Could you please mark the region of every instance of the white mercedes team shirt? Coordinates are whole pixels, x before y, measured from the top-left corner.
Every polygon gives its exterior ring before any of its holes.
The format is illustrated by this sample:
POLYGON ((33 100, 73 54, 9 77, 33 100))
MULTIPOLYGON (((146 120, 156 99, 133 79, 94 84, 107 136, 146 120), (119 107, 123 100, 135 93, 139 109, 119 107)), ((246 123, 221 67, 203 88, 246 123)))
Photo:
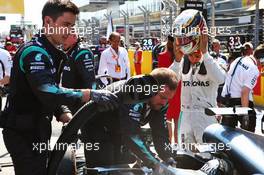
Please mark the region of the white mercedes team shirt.
POLYGON ((0 48, 0 64, 1 62, 0 67, 0 79, 3 79, 4 74, 6 76, 10 76, 12 65, 12 58, 8 51, 4 49, 0 48))
MULTIPOLYGON (((111 47, 109 47, 103 51, 101 55, 100 60, 98 71, 98 75, 103 75, 107 74, 111 77, 113 78, 122 79, 126 77, 128 80, 130 77, 130 64, 127 50, 125 48, 121 47, 118 48, 118 53, 116 53, 114 49, 111 47), (120 69, 116 67, 120 66, 120 69)), ((106 78, 101 78, 102 82, 106 85, 108 83, 106 78)))
POLYGON ((227 74, 224 87, 221 95, 224 97, 229 93, 231 96, 231 98, 241 98, 241 96, 242 88, 245 86, 251 89, 251 93, 249 95, 249 100, 253 102, 253 91, 252 91, 255 86, 257 82, 257 79, 260 74, 258 68, 256 64, 256 60, 251 56, 249 56, 242 58, 243 59, 238 58, 231 63, 230 68, 227 74), (233 73, 236 66, 237 64, 237 67, 233 76, 233 78, 230 77, 233 73), (232 83, 231 80, 231 78, 232 79, 232 83))
POLYGON ((216 107, 217 105, 216 99, 217 95, 217 89, 220 84, 224 83, 225 79, 225 72, 213 58, 207 53, 205 53, 199 62, 194 65, 189 65, 188 63, 184 58, 179 62, 174 61, 170 68, 176 72, 178 79, 182 80, 181 103, 181 110, 186 112, 195 111, 204 111, 204 108, 212 107, 216 107), (186 67, 190 67, 189 69, 185 69, 186 67), (199 71, 203 69, 203 73, 199 71))

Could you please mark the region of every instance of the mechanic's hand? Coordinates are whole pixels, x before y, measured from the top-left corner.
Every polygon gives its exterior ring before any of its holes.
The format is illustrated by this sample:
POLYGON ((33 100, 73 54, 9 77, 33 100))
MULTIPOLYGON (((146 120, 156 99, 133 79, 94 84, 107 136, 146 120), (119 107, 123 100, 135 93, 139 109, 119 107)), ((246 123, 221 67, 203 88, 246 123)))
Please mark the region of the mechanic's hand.
POLYGON ((175 60, 176 62, 180 62, 184 55, 184 54, 181 50, 179 45, 175 42, 174 44, 174 48, 175 60))
POLYGON ((118 108, 119 104, 118 103, 118 97, 114 94, 107 90, 91 90, 90 95, 90 99, 92 100, 99 105, 99 111, 101 112, 110 110, 114 110, 114 109, 118 108))
POLYGON ((70 122, 70 121, 72 118, 73 117, 71 113, 63 113, 63 115, 62 113, 58 119, 58 121, 63 123, 64 124, 70 122))
POLYGON ((208 51, 208 35, 204 34, 203 33, 200 37, 200 50, 202 53, 203 54, 207 53, 208 51))

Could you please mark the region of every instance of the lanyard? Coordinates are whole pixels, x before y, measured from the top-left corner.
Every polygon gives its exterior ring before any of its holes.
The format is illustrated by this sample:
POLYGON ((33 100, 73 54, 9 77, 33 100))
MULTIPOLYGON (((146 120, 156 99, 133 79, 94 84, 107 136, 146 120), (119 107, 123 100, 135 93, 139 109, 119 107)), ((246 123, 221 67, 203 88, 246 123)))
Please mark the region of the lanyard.
POLYGON ((118 61, 119 57, 119 54, 115 54, 117 53, 110 47, 110 50, 112 54, 112 58, 117 61, 118 66, 119 65, 118 61))

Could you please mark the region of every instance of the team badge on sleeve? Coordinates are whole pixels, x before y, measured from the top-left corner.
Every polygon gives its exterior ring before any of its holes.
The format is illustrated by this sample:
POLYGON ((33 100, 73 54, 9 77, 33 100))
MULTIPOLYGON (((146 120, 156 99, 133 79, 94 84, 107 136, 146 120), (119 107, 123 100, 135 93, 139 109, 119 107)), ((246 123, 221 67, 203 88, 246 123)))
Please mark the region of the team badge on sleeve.
POLYGON ((35 55, 34 60, 33 59, 30 63, 30 65, 29 69, 31 73, 36 72, 40 70, 44 70, 45 68, 45 64, 42 58, 43 53, 42 55, 42 53, 39 53, 35 55))
POLYGON ((41 58, 42 54, 40 53, 35 56, 35 61, 41 61, 41 58))

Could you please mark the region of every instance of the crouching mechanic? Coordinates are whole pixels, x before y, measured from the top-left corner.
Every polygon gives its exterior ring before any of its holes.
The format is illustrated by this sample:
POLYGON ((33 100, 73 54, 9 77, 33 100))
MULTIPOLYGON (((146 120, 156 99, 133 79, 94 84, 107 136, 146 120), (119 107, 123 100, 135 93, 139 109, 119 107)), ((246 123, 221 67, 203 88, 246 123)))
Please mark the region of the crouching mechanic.
MULTIPOLYGON (((3 115, 1 115, 1 125, 3 128, 3 137, 5 145, 12 158, 16 175, 47 175, 47 170, 48 150, 50 145, 48 143, 51 133, 51 121, 54 114, 58 120, 64 123, 69 122, 72 116, 64 105, 71 105, 92 100, 106 108, 112 108, 117 107, 118 103, 117 97, 108 91, 98 91, 87 89, 74 90, 68 89, 64 89, 58 86, 60 81, 59 76, 61 71, 59 68, 63 57, 63 53, 57 49, 57 46, 63 43, 68 36, 68 33, 47 33, 43 32, 41 36, 36 36, 33 40, 23 45, 16 54, 13 63, 13 68, 11 73, 10 92, 8 102, 8 106, 3 115)), ((74 25, 79 10, 76 5, 69 1, 48 1, 45 5, 42 11, 43 27, 46 31, 50 28, 67 28, 69 32, 74 25)))
MULTIPOLYGON (((145 103, 141 103, 132 105, 122 105, 115 111, 104 113, 100 113, 94 118, 93 122, 88 122, 82 131, 83 140, 85 144, 94 143, 98 143, 99 149, 89 150, 85 149, 85 155, 87 167, 93 167, 114 165, 119 164, 130 163, 127 157, 124 157, 124 148, 128 149, 149 167, 154 167, 159 164, 161 158, 164 162, 173 162, 172 158, 176 152, 171 149, 167 130, 166 125, 165 116, 166 110, 161 110, 173 96, 176 90, 177 82, 176 74, 171 70, 167 68, 158 68, 153 70, 150 74, 152 76, 157 80, 160 88, 157 94, 151 98, 145 103), (155 149, 158 154, 159 159, 158 160, 145 144, 142 139, 141 126, 146 125, 148 122, 150 126, 155 149)), ((149 87, 154 88, 159 89, 156 87, 149 87)))
MULTIPOLYGON (((208 53, 208 39, 207 35, 199 35, 199 32, 194 35, 188 35, 189 33, 180 34, 175 36, 175 54, 176 58, 171 67, 177 74, 177 78, 182 80, 181 107, 182 114, 179 120, 178 144, 184 142, 184 147, 188 149, 194 150, 195 148, 192 143, 202 143, 202 137, 204 129, 211 124, 218 122, 214 117, 211 117, 204 114, 204 109, 210 107, 216 107, 217 87, 218 89, 219 84, 223 83, 225 79, 225 75, 224 71, 208 53), (185 147, 190 146, 192 147, 185 147)), ((182 27, 186 31, 194 31, 190 28, 197 28, 201 30, 206 26, 205 20, 200 12, 196 10, 190 9, 182 12, 175 20, 175 25, 182 27)))
MULTIPOLYGON (((62 76, 62 86, 67 88, 82 89, 88 88, 92 89, 93 84, 95 83, 95 72, 94 68, 93 59, 94 58, 92 52, 88 49, 87 48, 83 48, 79 45, 80 40, 76 34, 70 34, 66 40, 63 45, 63 48, 66 53, 68 57, 68 58, 65 63, 62 76)), ((80 108, 82 104, 77 104, 74 106, 68 106, 73 114, 80 108)))

